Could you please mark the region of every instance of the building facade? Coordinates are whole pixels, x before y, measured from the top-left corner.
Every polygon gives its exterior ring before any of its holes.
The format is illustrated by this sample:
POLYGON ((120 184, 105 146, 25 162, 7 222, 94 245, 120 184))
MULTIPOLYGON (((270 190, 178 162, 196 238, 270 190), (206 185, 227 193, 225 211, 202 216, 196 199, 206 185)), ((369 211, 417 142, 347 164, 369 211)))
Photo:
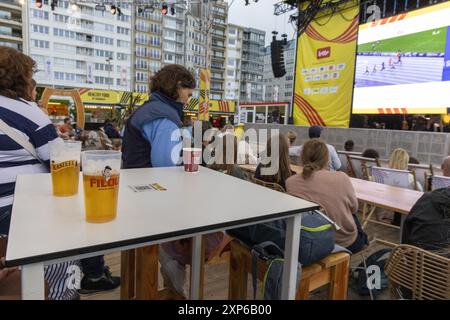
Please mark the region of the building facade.
POLYGON ((175 11, 175 16, 169 13, 163 17, 163 55, 162 60, 163 66, 171 64, 177 64, 184 65, 184 61, 185 49, 184 45, 185 41, 185 9, 181 5, 177 5, 174 7, 175 11))
POLYGON ((240 97, 240 102, 261 102, 264 100, 263 85, 264 63, 265 45, 265 31, 259 30, 252 28, 244 28, 243 33, 242 59, 241 70, 240 97))
POLYGON ((18 0, 0 0, 0 46, 6 46, 14 48, 21 51, 23 50, 23 44, 22 21, 22 7, 18 0))
POLYGON ((196 90, 194 90, 193 95, 194 99, 199 97, 199 79, 200 69, 204 69, 206 65, 207 33, 202 29, 200 16, 198 16, 191 12, 186 13, 185 28, 185 36, 186 40, 185 47, 185 67, 189 70, 195 75, 196 81, 196 90))
POLYGON ((264 64, 264 72, 263 79, 264 77, 265 95, 264 100, 268 102, 290 102, 293 95, 294 89, 295 53, 295 40, 289 40, 284 51, 284 57, 286 73, 282 78, 274 78, 271 61, 271 50, 270 46, 265 47, 264 64))
POLYGON ((226 75, 225 98, 227 100, 235 101, 239 101, 240 95, 241 71, 242 58, 243 38, 243 32, 244 28, 236 25, 229 24, 227 31, 227 45, 226 54, 227 58, 226 69, 226 75))
POLYGON ((157 72, 162 67, 162 59, 163 53, 162 49, 163 39, 163 17, 160 10, 154 9, 152 10, 137 10, 136 12, 134 36, 135 36, 135 48, 132 53, 135 55, 134 62, 135 84, 134 91, 141 93, 149 93, 149 81, 153 74, 157 72))
POLYGON ((218 0, 219 1, 212 2, 210 15, 211 19, 211 30, 210 34, 211 40, 210 62, 211 72, 210 95, 210 99, 217 100, 223 100, 225 95, 225 80, 226 58, 227 27, 228 11, 228 3, 224 1, 218 0))
POLYGON ((42 8, 36 8, 34 0, 27 1, 29 35, 28 40, 30 54, 38 65, 38 71, 35 76, 35 80, 41 85, 58 87, 92 88, 131 91, 131 64, 132 58, 131 54, 132 38, 131 22, 132 18, 129 5, 125 4, 121 6, 122 15, 114 15, 108 10, 96 10, 94 3, 81 2, 75 7, 67 0, 57 0, 57 6, 52 11, 49 0, 43 0, 42 8))

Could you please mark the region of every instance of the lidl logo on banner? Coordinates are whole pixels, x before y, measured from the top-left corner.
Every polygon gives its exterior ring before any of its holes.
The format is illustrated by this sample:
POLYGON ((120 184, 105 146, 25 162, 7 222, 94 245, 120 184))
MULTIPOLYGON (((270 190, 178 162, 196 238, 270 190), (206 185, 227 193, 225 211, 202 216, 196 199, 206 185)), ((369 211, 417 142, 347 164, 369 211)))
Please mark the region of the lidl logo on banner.
POLYGON ((321 59, 330 57, 331 55, 331 47, 324 47, 326 48, 321 48, 317 50, 317 59, 321 59))

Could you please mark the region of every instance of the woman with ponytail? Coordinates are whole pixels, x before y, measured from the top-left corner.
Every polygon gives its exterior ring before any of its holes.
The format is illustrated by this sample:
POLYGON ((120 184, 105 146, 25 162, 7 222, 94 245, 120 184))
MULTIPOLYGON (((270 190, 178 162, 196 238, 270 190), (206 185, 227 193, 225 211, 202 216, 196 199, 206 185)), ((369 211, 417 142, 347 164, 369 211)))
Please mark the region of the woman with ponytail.
POLYGON ((286 188, 288 193, 319 204, 325 210, 327 215, 339 225, 341 229, 335 231, 335 240, 337 244, 342 246, 355 253, 363 249, 368 243, 366 234, 362 230, 361 226, 358 219, 355 215, 358 209, 358 201, 349 177, 343 172, 329 170, 329 158, 328 149, 325 143, 318 139, 311 139, 303 145, 301 156, 302 173, 290 177, 286 182, 286 188))

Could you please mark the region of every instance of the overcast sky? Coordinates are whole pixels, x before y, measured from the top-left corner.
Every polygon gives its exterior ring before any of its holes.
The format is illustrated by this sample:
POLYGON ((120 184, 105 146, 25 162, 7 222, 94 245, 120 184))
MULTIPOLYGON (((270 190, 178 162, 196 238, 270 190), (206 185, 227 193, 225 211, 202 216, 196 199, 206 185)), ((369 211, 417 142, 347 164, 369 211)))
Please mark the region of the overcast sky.
POLYGON ((278 16, 274 16, 274 4, 279 2, 282 0, 259 0, 256 4, 253 0, 249 0, 250 4, 245 7, 245 0, 226 0, 232 4, 229 10, 228 22, 234 24, 246 27, 252 27, 266 31, 266 45, 270 44, 272 37, 271 31, 277 30, 280 35, 284 33, 288 33, 288 40, 293 39, 294 28, 288 23, 290 14, 294 14, 294 11, 278 16))

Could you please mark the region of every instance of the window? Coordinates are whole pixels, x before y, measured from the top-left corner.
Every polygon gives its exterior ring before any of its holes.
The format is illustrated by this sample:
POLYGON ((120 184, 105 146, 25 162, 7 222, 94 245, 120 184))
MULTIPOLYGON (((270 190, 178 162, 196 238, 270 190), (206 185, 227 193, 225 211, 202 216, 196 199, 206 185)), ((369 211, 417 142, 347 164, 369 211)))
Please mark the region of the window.
POLYGON ((49 20, 49 12, 43 11, 44 10, 31 9, 31 14, 33 18, 45 20, 49 20))
MULTIPOLYGON (((54 21, 62 23, 68 23, 69 21, 69 17, 67 16, 62 15, 58 14, 54 14, 53 17, 54 17, 54 21)), ((47 12, 46 12, 47 14, 49 13, 47 12)))
POLYGON ((124 14, 120 15, 117 15, 117 20, 124 22, 130 22, 131 17, 129 15, 125 15, 124 14))
POLYGON ((117 40, 117 45, 118 47, 129 48, 131 47, 131 43, 128 41, 121 40, 117 40))
POLYGON ((130 35, 129 34, 130 29, 121 27, 118 26, 117 29, 117 33, 126 35, 130 35))
POLYGON ((90 7, 85 6, 81 6, 81 13, 87 15, 94 15, 94 9, 90 7))
POLYGON ((234 39, 229 39, 228 42, 229 45, 235 46, 236 44, 236 40, 234 39))
POLYGON ((227 70, 227 76, 232 77, 236 76, 235 75, 235 74, 234 70, 227 70))
POLYGON ((54 72, 54 76, 56 80, 74 81, 76 81, 76 74, 71 73, 59 72, 54 72))
POLYGON ((95 36, 94 39, 95 42, 98 43, 108 45, 114 45, 114 40, 112 38, 99 36, 95 36))
POLYGON ((164 56, 165 61, 173 62, 174 60, 174 56, 175 55, 166 53, 164 56))
POLYGON ((227 61, 228 66, 235 66, 235 59, 233 58, 228 58, 228 63, 227 61))
POLYGON ((236 34, 236 29, 232 28, 229 29, 229 34, 234 35, 236 34))
POLYGON ((56 66, 66 67, 75 68, 77 64, 76 65, 76 60, 67 59, 63 58, 59 58, 55 57, 54 60, 55 67, 56 66))
POLYGON ((113 57, 113 53, 112 51, 102 50, 96 49, 98 50, 94 50, 96 51, 96 56, 99 57, 111 57, 111 58, 113 57))
POLYGON ((31 42, 32 40, 33 47, 47 49, 49 49, 49 41, 40 40, 32 39, 31 42))
POLYGON ((117 60, 122 61, 128 61, 130 59, 130 55, 128 54, 121 53, 117 53, 117 60))
POLYGON ((49 34, 49 27, 40 25, 32 24, 31 27, 33 31, 34 32, 36 33, 49 34))
POLYGON ((64 44, 60 43, 54 43, 54 47, 53 45, 55 51, 65 53, 73 53, 73 54, 77 53, 77 48, 74 46, 64 44))
POLYGON ((86 69, 86 65, 87 65, 85 61, 76 61, 76 68, 79 69, 84 69, 82 70, 86 69))

